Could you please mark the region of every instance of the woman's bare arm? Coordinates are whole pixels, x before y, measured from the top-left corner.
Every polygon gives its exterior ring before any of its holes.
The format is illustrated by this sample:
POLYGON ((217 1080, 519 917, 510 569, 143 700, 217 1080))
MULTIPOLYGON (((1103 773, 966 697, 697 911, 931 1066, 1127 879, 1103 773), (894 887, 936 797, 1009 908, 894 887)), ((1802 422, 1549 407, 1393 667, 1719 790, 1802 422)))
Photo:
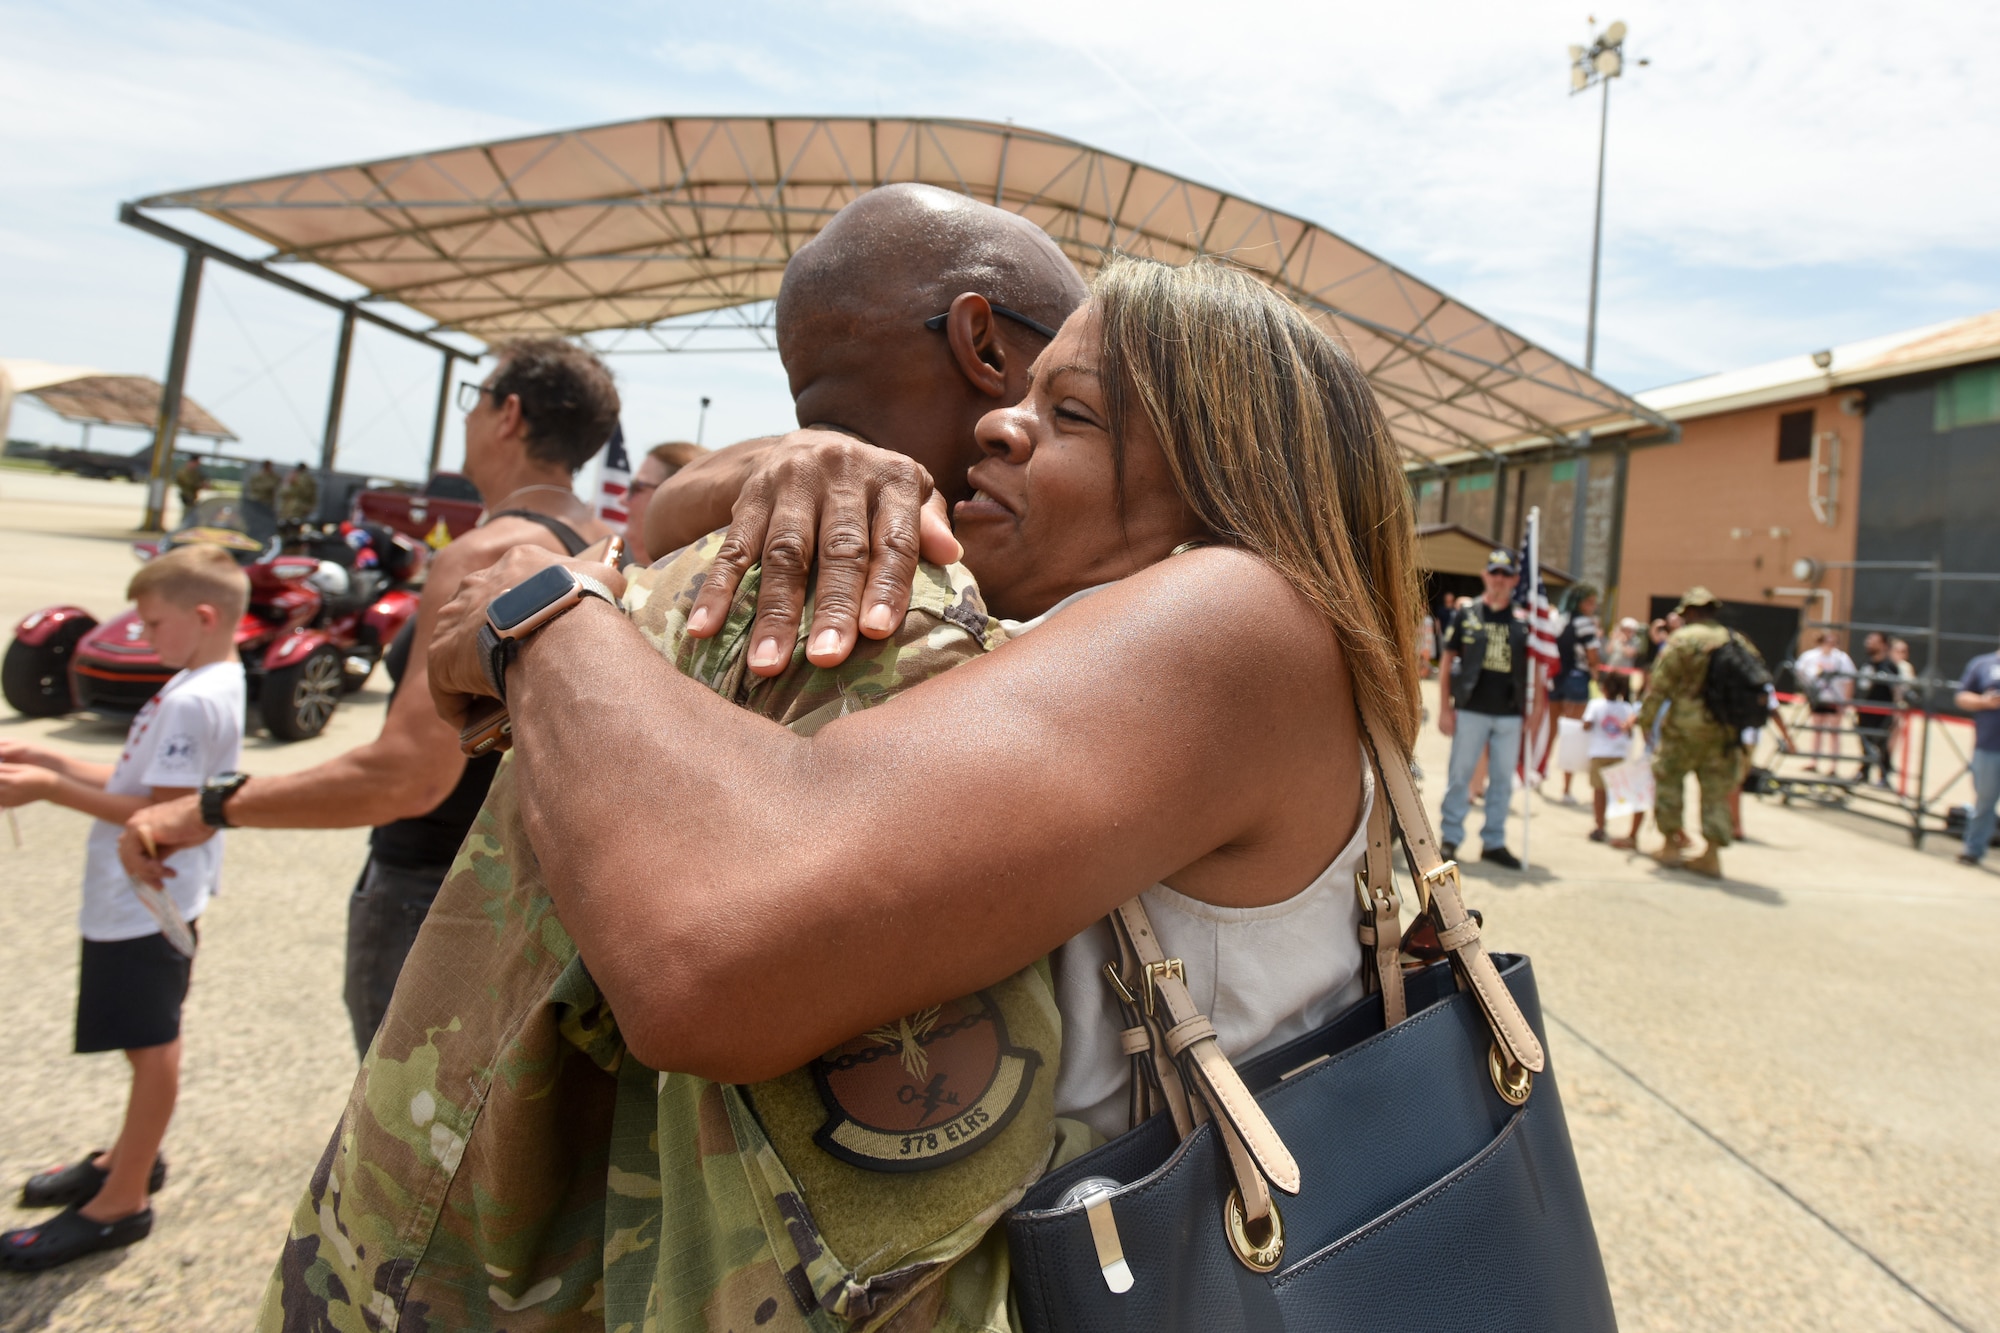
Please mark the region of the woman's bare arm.
MULTIPOLYGON (((1162 878, 1207 901, 1253 905, 1289 897, 1321 870, 1350 833, 1360 792, 1351 698, 1328 631, 1304 602, 1262 563, 1235 551, 1202 550, 1155 567, 1071 609, 1021 641, 804 738, 733 707, 677 673, 615 612, 587 602, 529 640, 509 676, 524 812, 552 894, 636 1054, 648 1064, 736 1082, 770 1077, 876 1023, 1004 977, 1083 929, 1117 903, 1162 878), (632 745, 631 710, 649 717, 650 744, 632 745)), ((440 640, 431 668, 449 688, 458 649, 440 640)))

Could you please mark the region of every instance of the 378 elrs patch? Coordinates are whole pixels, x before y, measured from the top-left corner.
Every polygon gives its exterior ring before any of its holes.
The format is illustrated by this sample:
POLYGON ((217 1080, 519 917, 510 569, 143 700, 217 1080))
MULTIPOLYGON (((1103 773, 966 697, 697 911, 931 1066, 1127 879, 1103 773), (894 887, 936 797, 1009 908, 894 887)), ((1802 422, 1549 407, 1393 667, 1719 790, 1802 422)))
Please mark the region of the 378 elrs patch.
POLYGON ((1024 1104, 1041 1061, 1036 1052, 1011 1046, 999 1005, 991 993, 984 991, 918 1012, 857 1038, 815 1060, 810 1068, 829 1116, 813 1137, 822 1150, 864 1170, 892 1172, 929 1170, 963 1158, 999 1133, 1024 1104))

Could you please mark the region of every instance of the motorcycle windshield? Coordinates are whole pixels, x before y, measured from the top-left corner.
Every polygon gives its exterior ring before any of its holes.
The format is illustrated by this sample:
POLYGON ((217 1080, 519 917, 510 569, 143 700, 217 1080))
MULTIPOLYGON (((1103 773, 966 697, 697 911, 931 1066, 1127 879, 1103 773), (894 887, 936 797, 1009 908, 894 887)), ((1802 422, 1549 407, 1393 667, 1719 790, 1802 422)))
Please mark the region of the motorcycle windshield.
POLYGON ((212 496, 202 500, 188 513, 181 524, 166 540, 165 547, 205 543, 220 545, 234 552, 253 553, 262 551, 277 532, 277 519, 271 508, 262 503, 233 496, 212 496))

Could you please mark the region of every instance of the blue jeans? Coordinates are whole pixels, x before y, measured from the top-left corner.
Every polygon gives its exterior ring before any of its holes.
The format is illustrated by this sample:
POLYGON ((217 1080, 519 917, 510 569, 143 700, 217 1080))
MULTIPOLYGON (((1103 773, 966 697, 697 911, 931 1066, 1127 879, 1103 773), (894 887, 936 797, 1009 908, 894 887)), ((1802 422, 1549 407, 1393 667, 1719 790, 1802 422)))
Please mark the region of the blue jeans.
POLYGON ((1523 719, 1518 715, 1493 715, 1459 710, 1457 714, 1449 761, 1447 789, 1442 803, 1440 838, 1444 843, 1461 844, 1470 803, 1470 785, 1481 752, 1488 754, 1488 781, 1481 841, 1485 850, 1505 846, 1505 829, 1521 742, 1523 719))
POLYGON ((2000 802, 2000 750, 1974 749, 1970 763, 1975 793, 1968 821, 1964 849, 1966 855, 1976 860, 1982 858, 1988 850, 1996 825, 1996 804, 2000 802))

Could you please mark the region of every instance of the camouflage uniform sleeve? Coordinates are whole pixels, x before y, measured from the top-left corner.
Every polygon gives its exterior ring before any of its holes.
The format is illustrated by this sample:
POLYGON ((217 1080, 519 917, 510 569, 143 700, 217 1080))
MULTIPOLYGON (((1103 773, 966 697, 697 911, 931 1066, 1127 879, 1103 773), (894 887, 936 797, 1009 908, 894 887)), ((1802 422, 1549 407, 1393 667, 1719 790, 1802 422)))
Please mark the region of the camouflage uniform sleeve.
POLYGON ((838 717, 881 702, 916 683, 997 647, 1005 635, 997 620, 989 614, 970 575, 962 566, 919 566, 908 615, 895 633, 880 641, 862 638, 845 664, 822 670, 804 655, 813 611, 810 597, 803 611, 788 665, 777 677, 761 678, 747 672, 746 657, 762 571, 754 567, 743 579, 720 631, 705 640, 686 635, 687 618, 722 541, 718 532, 628 577, 628 614, 636 626, 681 672, 733 702, 807 735, 838 717))

